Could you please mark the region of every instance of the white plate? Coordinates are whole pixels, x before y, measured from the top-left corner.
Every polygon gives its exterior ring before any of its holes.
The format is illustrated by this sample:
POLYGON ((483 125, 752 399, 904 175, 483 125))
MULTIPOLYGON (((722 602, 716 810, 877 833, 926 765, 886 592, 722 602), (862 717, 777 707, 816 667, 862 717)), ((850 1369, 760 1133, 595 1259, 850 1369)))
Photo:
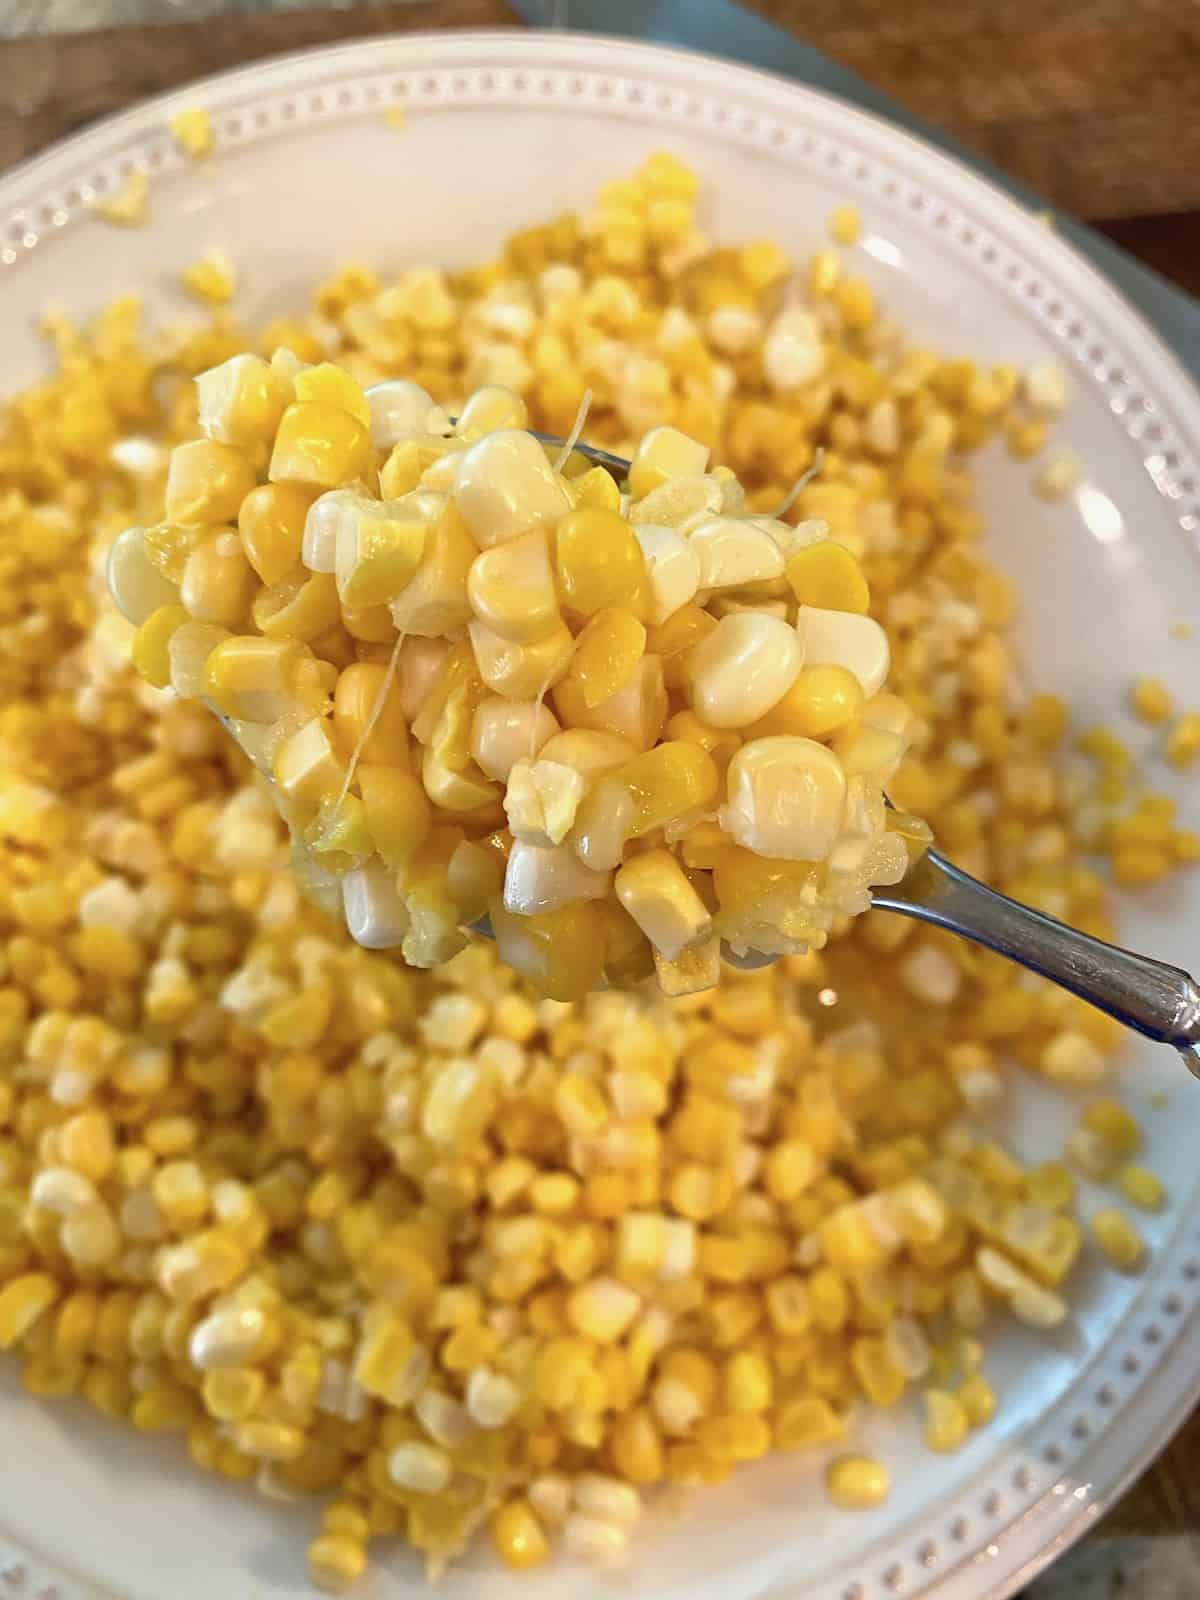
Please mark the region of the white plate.
MULTIPOLYGON (((637 45, 549 33, 389 38, 291 58, 212 80, 119 117, 56 149, 0 183, 0 253, 6 388, 30 380, 43 361, 30 324, 50 299, 84 312, 118 291, 138 289, 155 312, 181 309, 172 285, 180 267, 214 244, 229 247, 243 272, 242 310, 252 318, 299 304, 315 278, 351 257, 391 267, 424 260, 464 263, 483 256, 513 228, 585 201, 596 185, 667 145, 707 177, 706 220, 721 241, 768 234, 800 254, 817 244, 831 206, 852 197, 866 218, 861 267, 902 321, 948 349, 1023 363, 1050 352, 1070 371, 1076 400, 1058 433, 1089 464, 1085 482, 1068 503, 1050 508, 1029 495, 1029 471, 992 459, 981 470, 995 553, 1022 585, 1022 644, 1038 679, 1088 714, 1116 719, 1131 674, 1153 670, 1195 704, 1200 646, 1169 637, 1170 623, 1200 616, 1197 553, 1200 399, 1166 351, 1099 277, 1040 223, 964 169, 892 127, 823 95, 716 61, 637 45), (152 225, 121 231, 88 217, 88 196, 111 191, 133 164, 151 171, 152 225), (182 159, 165 132, 168 112, 201 101, 214 112, 220 153, 203 165, 182 159), (384 105, 409 106, 407 131, 385 127, 384 105)), ((1006 1596, 1082 1530, 1187 1414, 1200 1376, 1200 1255, 1194 1125, 1200 1093, 1169 1052, 1130 1046, 1125 1081, 1150 1130, 1149 1162, 1170 1184, 1171 1211, 1146 1225, 1153 1260, 1141 1278, 1082 1272, 1070 1329, 1051 1339, 1009 1330, 996 1337, 987 1368, 1004 1396, 999 1419, 951 1459, 927 1455, 908 1416, 874 1422, 866 1439, 893 1463, 895 1488, 887 1507, 864 1517, 830 1511, 819 1487, 820 1463, 780 1458, 696 1498, 682 1520, 664 1511, 641 1535, 632 1576, 608 1578, 561 1567, 529 1577, 503 1576, 480 1556, 449 1580, 456 1597, 576 1599, 636 1589, 649 1600, 721 1594, 725 1599, 872 1600, 935 1593, 942 1600, 1006 1596), (1155 1089, 1171 1093, 1174 1115, 1148 1107, 1155 1089)), ((33 1404, 4 1369, 0 1412, 0 1595, 66 1600, 110 1590, 129 1600, 240 1600, 308 1594, 301 1555, 312 1512, 269 1505, 194 1472, 173 1446, 130 1436, 74 1406, 33 1404)), ((1186 883, 1127 905, 1120 924, 1126 940, 1185 963, 1200 958, 1200 908, 1186 883)), ((1012 1137, 1024 1154, 1054 1154, 1073 1113, 1066 1097, 1023 1083, 1012 1137)), ((422 1592, 415 1564, 400 1551, 382 1559, 365 1593, 400 1600, 422 1592)))

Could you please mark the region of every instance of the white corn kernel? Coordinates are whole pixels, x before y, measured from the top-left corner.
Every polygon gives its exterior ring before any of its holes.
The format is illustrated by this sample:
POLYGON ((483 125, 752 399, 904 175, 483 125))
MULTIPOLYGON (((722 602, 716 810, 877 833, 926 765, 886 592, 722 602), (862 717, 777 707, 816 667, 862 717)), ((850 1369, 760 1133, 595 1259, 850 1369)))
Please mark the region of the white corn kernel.
POLYGON ((885 397, 875 403, 867 415, 864 427, 864 438, 869 447, 879 455, 890 457, 898 452, 901 441, 901 433, 899 413, 895 400, 885 397))
POLYGON ((722 353, 733 356, 744 354, 762 337, 763 329, 762 319, 757 312, 740 306, 730 305, 719 307, 710 313, 705 326, 709 342, 722 353))
POLYGON ((568 1553, 598 1566, 612 1566, 620 1564, 627 1556, 628 1534, 620 1525, 576 1512, 568 1517, 563 1530, 563 1544, 568 1553))
POLYGON ((555 910, 579 900, 603 899, 609 890, 610 874, 592 870, 581 863, 574 851, 565 846, 542 847, 517 839, 512 846, 506 867, 504 883, 504 906, 507 911, 521 915, 534 915, 555 910))
POLYGON ((459 1401, 443 1391, 427 1386, 418 1395, 413 1403, 414 1413, 430 1438, 446 1449, 454 1449, 463 1444, 471 1431, 471 1420, 466 1409, 459 1401))
POLYGON ((546 743, 560 732, 558 721, 545 705, 536 701, 516 701, 492 696, 476 708, 472 723, 470 747, 473 759, 488 777, 507 783, 512 767, 520 760, 532 761, 546 743))
POLYGON ((744 519, 724 517, 700 524, 688 536, 689 547, 698 555, 700 566, 699 588, 704 589, 732 588, 780 577, 784 571, 784 556, 769 532, 744 519))
POLYGON ((1082 475, 1082 466, 1077 457, 1064 449, 1055 453, 1043 464, 1034 481, 1034 487, 1039 496, 1048 500, 1062 499, 1076 488, 1082 475))
POLYGON ((961 984, 961 972, 950 957, 936 945, 922 942, 902 957, 899 970, 902 982, 915 997, 931 1005, 943 1006, 951 1004, 957 995, 961 984))
POLYGON ((502 1427, 511 1420, 520 1402, 520 1391, 510 1378, 485 1368, 480 1368, 471 1373, 466 1390, 466 1405, 469 1416, 477 1426, 488 1429, 502 1427))
POLYGON ((676 1281, 689 1276, 695 1267, 697 1240, 696 1224, 689 1219, 667 1217, 664 1228, 662 1257, 660 1262, 658 1275, 663 1282, 676 1281))
POLYGON ((1080 1030, 1064 1030, 1055 1034, 1043 1048, 1039 1063, 1046 1076, 1060 1082, 1089 1086, 1103 1081, 1108 1072, 1108 1061, 1102 1051, 1080 1030))
POLYGON ((207 693, 206 665, 211 652, 230 635, 227 629, 219 625, 199 622, 189 622, 183 624, 174 631, 168 643, 171 688, 180 699, 202 699, 207 693))
POLYGON ((90 1211, 98 1205, 98 1195, 90 1179, 69 1167, 47 1167, 37 1173, 31 1183, 29 1197, 31 1205, 67 1218, 90 1211))
POLYGON ((310 505, 306 514, 301 550, 301 561, 306 569, 316 573, 331 574, 335 572, 338 530, 357 508, 377 504, 357 492, 347 489, 335 489, 322 494, 310 505))
POLYGON ((106 579, 108 590, 119 609, 129 622, 139 626, 160 607, 179 604, 179 590, 150 561, 145 549, 144 532, 140 527, 130 527, 118 534, 109 549, 106 567, 106 579))
POLYGON ((562 1473, 545 1473, 532 1480, 527 1491, 531 1507, 542 1521, 553 1526, 558 1526, 565 1522, 570 1512, 571 1504, 571 1481, 562 1473))
POLYGON ((571 509, 569 498, 540 444, 528 433, 513 429, 503 429, 487 434, 459 456, 453 500, 469 531, 482 550, 534 530, 549 528, 571 509))
POLYGON ((585 1473, 575 1478, 573 1487, 575 1503, 584 1513, 627 1528, 635 1525, 641 1517, 643 1506, 641 1498, 635 1487, 617 1477, 598 1473, 585 1473))
POLYGON ((445 433, 449 431, 449 423, 444 411, 420 385, 406 379, 390 379, 371 386, 364 391, 370 415, 371 443, 375 448, 390 451, 397 442, 415 433, 445 433))
POLYGON ((455 433, 470 444, 487 434, 502 430, 525 429, 528 422, 528 408, 520 395, 512 390, 498 385, 488 385, 476 389, 466 400, 455 425, 455 433))
POLYGON ((857 677, 868 700, 876 695, 886 681, 890 664, 890 652, 887 635, 877 622, 870 616, 801 605, 796 630, 802 641, 805 666, 836 665, 844 667, 857 677))
POLYGON ((405 639, 399 651, 395 684, 399 707, 410 726, 424 706, 434 683, 451 648, 449 641, 438 638, 414 636, 405 639))
POLYGON ((764 716, 792 686, 805 660, 800 635, 783 620, 755 612, 732 614, 722 618, 714 630, 687 654, 684 668, 691 684, 694 708, 704 722, 715 728, 742 728, 764 716))
POLYGON ((266 1354, 272 1340, 272 1330, 267 1316, 261 1308, 252 1306, 229 1307, 205 1317, 193 1330, 189 1339, 188 1350, 191 1363, 204 1371, 248 1365, 266 1354))
POLYGON ((1024 396, 1031 409, 1041 416, 1052 418, 1057 417, 1064 411, 1068 398, 1067 380, 1062 370, 1055 362, 1044 360, 1032 365, 1025 374, 1023 386, 1024 396))
POLYGON ((356 943, 368 949, 392 949, 402 943, 411 926, 411 919, 396 883, 396 874, 378 860, 373 860, 365 866, 347 871, 341 877, 343 908, 348 932, 356 943))
POLYGON ((453 1471, 452 1462, 442 1449, 416 1441, 410 1441, 395 1447, 388 1459, 388 1474, 398 1488, 425 1494, 441 1493, 449 1484, 453 1471))
POLYGON ((840 833, 847 788, 844 772, 836 756, 816 741, 796 736, 775 736, 754 740, 742 746, 731 761, 727 774, 728 803, 721 809, 721 826, 740 844, 758 854, 781 860, 822 861, 829 855, 840 833))
POLYGON ((668 704, 661 657, 649 653, 643 656, 632 674, 619 690, 594 706, 576 709, 573 719, 577 726, 611 732, 633 743, 638 751, 650 750, 658 738, 666 719, 668 704))
POLYGON ((682 606, 692 600, 700 585, 700 562, 698 554, 675 528, 655 524, 639 523, 632 528, 646 563, 650 621, 658 626, 682 606))
POLYGON ((812 314, 798 307, 787 307, 778 313, 768 328, 763 347, 763 369, 769 386, 776 391, 790 390, 813 382, 824 373, 828 358, 822 341, 820 324, 812 314))

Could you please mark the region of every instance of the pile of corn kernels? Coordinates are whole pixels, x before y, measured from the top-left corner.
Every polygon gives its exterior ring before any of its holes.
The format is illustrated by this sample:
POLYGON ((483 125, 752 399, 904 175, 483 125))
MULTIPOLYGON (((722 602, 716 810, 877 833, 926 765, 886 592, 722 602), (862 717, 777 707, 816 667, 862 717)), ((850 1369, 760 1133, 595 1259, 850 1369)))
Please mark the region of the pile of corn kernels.
POLYGON ((122 531, 109 551, 109 590, 136 632, 130 658, 149 683, 213 707, 267 780, 291 832, 295 867, 367 948, 399 948, 409 965, 435 967, 466 947, 468 927, 487 915, 502 960, 552 999, 575 1000, 607 982, 624 989, 653 974, 669 995, 697 992, 719 981, 722 940, 734 953, 799 954, 824 947, 835 918, 869 910, 871 888, 898 882, 929 837, 927 824, 885 806, 884 786, 902 763, 912 714, 885 688, 890 652, 857 557, 816 519, 795 524, 745 513, 743 488, 727 468, 707 473, 709 447, 666 425, 647 431, 619 482, 587 457, 528 433, 525 400, 498 385, 475 390, 451 420, 421 387, 401 378, 362 388, 336 363, 303 364, 285 348, 270 359, 246 352, 198 376, 200 438, 175 447, 168 466, 163 522, 122 531))
MULTIPOLYGON (((572 1005, 538 999, 481 944, 428 974, 359 947, 298 892, 274 806, 210 715, 139 683, 128 662, 131 630, 102 594, 107 545, 122 527, 154 520, 170 445, 195 434, 191 378, 252 342, 224 311, 185 334, 146 334, 124 301, 83 331, 53 322, 59 370, 0 413, 0 918, 0 1338, 35 1395, 74 1395, 141 1431, 175 1431, 198 1466, 276 1494, 322 1496, 309 1570, 326 1590, 352 1586, 374 1539, 402 1536, 437 1570, 485 1526, 505 1563, 528 1568, 557 1548, 604 1563, 620 1560, 653 1485, 705 1485, 772 1451, 821 1451, 836 1504, 869 1507, 888 1493, 887 1465, 853 1452, 856 1412, 917 1398, 930 1448, 952 1451, 997 1405, 981 1366, 988 1329, 1006 1316, 1050 1328, 1069 1315, 1063 1288, 1082 1249, 1134 1270, 1144 1250, 1128 1209, 1163 1205, 1134 1117, 1100 1091, 1118 1029, 1085 1006, 985 953, 877 911, 834 928, 829 946, 681 1000, 612 991, 572 1005), (1011 1058, 1085 1097, 1063 1161, 1026 1170, 986 1128, 1005 1098, 1011 1058), (1114 1186, 1087 1239, 1073 1212, 1076 1171, 1114 1186)), ((775 508, 823 444, 825 463, 790 515, 821 519, 861 560, 892 642, 894 686, 919 715, 915 751, 889 786, 898 804, 929 819, 946 851, 1009 892, 1103 935, 1109 931, 1103 858, 1124 883, 1153 880, 1198 854, 1163 798, 1139 792, 1128 752, 1104 729, 1074 734, 1057 699, 1018 696, 1007 642, 1010 588, 983 557, 964 453, 996 433, 1023 459, 1037 454, 1061 384, 907 347, 853 269, 853 217, 835 219, 846 253, 822 248, 784 299, 792 264, 769 242, 713 250, 694 223, 695 177, 660 156, 606 190, 592 211, 517 235, 497 260, 456 276, 420 268, 381 285, 366 269, 346 270, 318 290, 312 311, 258 332, 257 348, 343 363, 363 385, 408 373, 445 406, 482 383, 521 392, 535 426, 564 435, 591 387, 590 439, 619 449, 647 427, 669 423, 702 440, 748 484, 750 509, 775 508), (1078 743, 1095 779, 1067 779, 1061 756, 1078 743)))

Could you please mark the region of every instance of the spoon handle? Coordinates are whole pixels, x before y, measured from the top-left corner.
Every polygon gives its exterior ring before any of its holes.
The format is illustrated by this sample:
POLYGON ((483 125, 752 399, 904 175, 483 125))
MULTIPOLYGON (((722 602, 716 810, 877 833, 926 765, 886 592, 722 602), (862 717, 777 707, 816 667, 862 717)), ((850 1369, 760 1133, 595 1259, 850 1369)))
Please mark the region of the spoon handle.
POLYGON ((872 905, 939 926, 1000 954, 1055 983, 1151 1039, 1174 1045, 1193 1074, 1200 1078, 1200 985, 1181 969, 1101 941, 994 891, 930 850, 896 889, 872 891, 872 905))

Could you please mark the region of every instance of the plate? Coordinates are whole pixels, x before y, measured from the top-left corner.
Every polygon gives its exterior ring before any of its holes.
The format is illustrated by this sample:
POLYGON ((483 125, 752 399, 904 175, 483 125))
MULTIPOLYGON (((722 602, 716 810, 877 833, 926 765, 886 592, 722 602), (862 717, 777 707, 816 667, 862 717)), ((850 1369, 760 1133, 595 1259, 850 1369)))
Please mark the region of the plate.
MULTIPOLYGON (((1037 219, 964 168, 885 123, 812 90, 706 58, 618 41, 524 31, 389 38, 291 57, 208 81, 120 116, 55 149, 0 183, 0 254, 6 387, 33 379, 44 358, 31 325, 49 300, 83 313, 120 291, 139 290, 153 312, 178 314, 177 271, 214 244, 229 249, 242 271, 241 310, 257 319, 298 304, 314 279, 350 258, 386 267, 477 260, 514 227, 576 204, 659 146, 675 150, 706 176, 705 222, 720 241, 768 234, 799 255, 816 246, 833 205, 852 199, 865 218, 860 267, 905 326, 948 348, 1022 364, 1052 354, 1070 373, 1074 401, 1057 434, 1088 466, 1070 499, 1051 507, 1030 495, 1028 469, 988 457, 979 468, 994 553, 1022 589, 1021 648, 1040 685, 1057 689, 1084 715, 1118 723, 1130 676, 1153 671, 1194 704, 1200 645, 1173 637, 1170 626, 1200 612, 1200 399, 1167 351, 1099 276, 1037 219), (88 207, 138 166, 151 174, 151 225, 126 232, 96 221, 88 207), (168 138, 167 115, 196 102, 211 108, 220 150, 209 162, 188 162, 168 138), (386 126, 383 109, 407 106, 406 130, 386 126)), ((892 1462, 894 1489, 887 1506, 865 1516, 832 1511, 820 1490, 820 1462, 778 1459, 701 1495, 684 1516, 664 1505, 641 1532, 631 1575, 609 1577, 563 1565, 521 1578, 502 1574, 482 1555, 455 1571, 455 1600, 580 1599, 636 1590, 648 1600, 720 1595, 726 1600, 889 1600, 898 1595, 970 1600, 1007 1596, 1089 1524, 1191 1408, 1200 1374, 1200 1244, 1193 1116, 1200 1092, 1168 1051, 1130 1045, 1122 1069, 1126 1091, 1149 1129, 1149 1162, 1169 1184, 1171 1207, 1145 1224, 1152 1259, 1141 1277, 1082 1272, 1069 1326, 1053 1338, 1006 1330, 992 1344, 987 1371, 1003 1395, 999 1418, 952 1458, 929 1456, 909 1415, 876 1419, 865 1442, 892 1462), (1154 1108, 1161 1095, 1183 1115, 1154 1108)), ((4 1367, 0 1385, 0 1595, 68 1600, 113 1593, 123 1600, 273 1600, 310 1593, 302 1568, 309 1509, 269 1505, 197 1474, 171 1445, 126 1435, 73 1405, 34 1405, 4 1367)), ((1119 922, 1124 940, 1185 964, 1200 948, 1200 905, 1185 883, 1128 902, 1119 922)), ((1011 1136, 1026 1157, 1055 1155, 1075 1112, 1067 1097, 1022 1079, 1011 1136)), ((415 1563, 402 1551, 380 1559, 364 1592, 378 1600, 410 1600, 425 1591, 415 1563)))

